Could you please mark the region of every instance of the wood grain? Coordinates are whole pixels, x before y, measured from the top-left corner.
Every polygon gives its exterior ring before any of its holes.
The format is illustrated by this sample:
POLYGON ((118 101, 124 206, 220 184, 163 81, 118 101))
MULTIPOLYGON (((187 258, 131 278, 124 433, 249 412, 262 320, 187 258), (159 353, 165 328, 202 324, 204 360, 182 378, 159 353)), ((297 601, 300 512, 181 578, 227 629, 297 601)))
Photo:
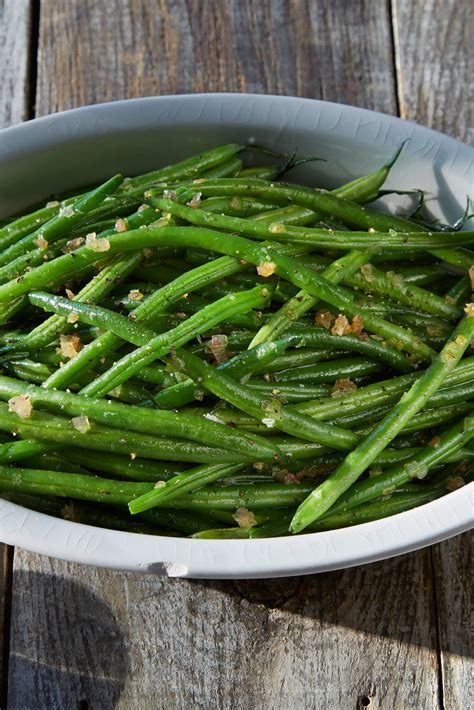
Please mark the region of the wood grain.
POLYGON ((13 549, 4 545, 0 545, 0 707, 4 707, 7 694, 8 672, 9 648, 10 612, 11 594, 12 572, 13 549))
MULTIPOLYGON (((28 72, 32 11, 30 0, 0 0, 0 128, 25 120, 28 116, 28 93, 29 79, 28 72)), ((0 705, 3 705, 6 694, 6 676, 8 653, 7 645, 8 639, 12 551, 0 544, 0 705)))
MULTIPOLYGON (((437 700, 436 653, 429 559, 426 552, 362 569, 298 580, 204 583, 135 577, 77 567, 19 552, 16 559, 11 654, 10 707, 23 708, 29 695, 45 706, 75 706, 82 701, 102 707, 286 708, 295 704, 298 708, 360 706, 363 701, 374 707, 435 707, 437 700), (98 633, 86 645, 73 625, 76 617, 83 629, 85 608, 98 633), (104 653, 96 659, 91 651, 94 639, 100 645, 102 617, 109 620, 104 653)), ((146 94, 209 90, 240 90, 297 94, 353 103, 391 112, 396 111, 389 18, 386 3, 304 2, 157 3, 141 2, 103 3, 87 1, 57 8, 52 2, 42 2, 37 106, 39 114, 96 101, 146 94)))
POLYGON ((44 0, 41 4, 41 24, 37 108, 39 114, 96 102, 134 96, 205 91, 237 91, 283 93, 346 102, 392 113, 396 111, 389 16, 386 2, 331 0, 259 1, 255 0, 203 0, 196 2, 181 0, 106 0, 71 0, 66 3, 44 0))
POLYGON ((392 0, 399 100, 401 116, 429 126, 472 144, 474 143, 474 75, 472 69, 472 39, 474 35, 474 6, 471 0, 392 0))
POLYGON ((143 577, 85 568, 17 552, 14 598, 17 611, 13 617, 11 648, 10 708, 29 709, 29 698, 35 698, 36 708, 75 708, 87 702, 89 708, 196 708, 226 710, 286 710, 290 708, 358 708, 367 697, 371 708, 432 710, 437 707, 436 644, 433 608, 429 594, 431 575, 428 551, 360 568, 316 576, 254 582, 202 582, 143 577))
POLYGON ((452 707, 467 710, 471 707, 474 699, 474 630, 473 626, 474 612, 472 577, 473 561, 472 557, 473 545, 473 535, 468 533, 435 546, 433 552, 436 586, 436 594, 442 675, 442 685, 446 708, 452 707))
MULTIPOLYGON (((471 1, 443 0, 392 0, 399 99, 402 116, 447 133, 474 145, 474 77, 472 71, 472 37, 474 33, 474 7, 471 1)), ((472 610, 472 535, 468 534, 445 542, 432 548, 432 561, 435 581, 434 592, 437 604, 440 651, 440 682, 442 698, 446 708, 472 708, 474 693, 472 683, 474 646, 472 630, 469 626, 469 615, 472 610)))
POLYGON ((32 8, 31 0, 0 0, 0 65, 1 69, 0 92, 0 128, 25 120, 28 116, 29 56, 29 47, 31 30, 32 8))
MULTIPOLYGON (((373 565, 309 578, 245 582, 195 582, 128 575, 76 566, 18 551, 15 557, 10 665, 9 708, 139 708, 274 709, 353 708, 440 709, 437 631, 441 640, 446 708, 467 706, 464 682, 467 667, 455 661, 457 651, 465 652, 465 625, 457 622, 466 600, 456 587, 456 574, 464 585, 465 548, 460 546, 453 558, 448 549, 458 541, 447 543, 435 555, 436 589, 430 550, 373 565), (439 615, 435 614, 435 591, 439 600, 439 615)), ((389 2, 331 0, 212 0, 69 0, 63 3, 41 0, 37 108, 39 114, 94 102, 150 94, 219 90, 285 93, 341 101, 393 113, 397 110, 389 2)), ((429 64, 437 33, 446 31, 441 7, 430 32, 418 32, 421 49, 409 37, 413 26, 404 22, 402 12, 412 17, 408 2, 395 1, 391 9, 397 22, 397 57, 399 77, 406 77, 397 97, 406 115, 427 123, 441 120, 440 102, 429 115, 430 101, 415 103, 406 74, 415 62, 415 51, 429 64)), ((451 115, 453 133, 463 130, 468 120, 451 115)), ((413 2, 418 14, 413 16, 421 28, 421 3, 413 2)), ((438 90, 454 97, 444 82, 438 90)))

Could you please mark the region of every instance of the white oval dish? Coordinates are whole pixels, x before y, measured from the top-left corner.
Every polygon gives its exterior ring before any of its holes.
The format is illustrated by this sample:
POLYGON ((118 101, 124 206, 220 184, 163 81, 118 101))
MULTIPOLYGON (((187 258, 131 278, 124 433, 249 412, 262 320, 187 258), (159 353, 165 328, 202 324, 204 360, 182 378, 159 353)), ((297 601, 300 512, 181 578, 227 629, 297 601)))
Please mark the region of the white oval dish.
MULTIPOLYGON (((410 139, 390 178, 390 185, 424 189, 437 198, 430 204, 434 215, 448 221, 456 219, 464 210, 466 196, 471 189, 474 170, 474 149, 448 137, 390 116, 348 106, 296 98, 239 94, 205 94, 137 99, 81 108, 22 124, 0 132, 0 219, 56 193, 101 180, 116 172, 134 174, 165 165, 224 142, 256 142, 287 151, 297 146, 301 154, 317 155, 328 160, 302 168, 298 177, 329 188, 375 169, 388 159, 404 139, 410 139)), ((308 574, 357 565, 408 552, 453 536, 473 527, 472 483, 435 501, 390 518, 340 530, 278 539, 213 541, 159 537, 106 530, 61 520, 25 509, 0 499, 0 541, 70 561, 124 570, 197 578, 250 578, 308 574)))

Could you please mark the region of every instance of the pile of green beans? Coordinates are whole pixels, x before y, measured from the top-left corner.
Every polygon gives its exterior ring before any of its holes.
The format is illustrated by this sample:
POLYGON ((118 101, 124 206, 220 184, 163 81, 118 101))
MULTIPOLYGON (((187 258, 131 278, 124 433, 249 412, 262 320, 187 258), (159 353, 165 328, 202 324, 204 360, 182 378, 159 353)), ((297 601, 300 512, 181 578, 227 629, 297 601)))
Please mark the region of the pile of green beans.
POLYGON ((370 522, 420 506, 470 481, 474 468, 474 231, 429 227, 429 216, 392 215, 371 204, 388 193, 383 186, 403 147, 380 169, 332 190, 280 181, 301 161, 268 151, 263 164, 255 164, 255 148, 228 143, 148 174, 124 179, 120 174, 84 193, 48 202, 46 206, 7 220, 0 229, 0 495, 18 505, 87 524, 140 533, 212 539, 250 539, 323 531, 370 522))

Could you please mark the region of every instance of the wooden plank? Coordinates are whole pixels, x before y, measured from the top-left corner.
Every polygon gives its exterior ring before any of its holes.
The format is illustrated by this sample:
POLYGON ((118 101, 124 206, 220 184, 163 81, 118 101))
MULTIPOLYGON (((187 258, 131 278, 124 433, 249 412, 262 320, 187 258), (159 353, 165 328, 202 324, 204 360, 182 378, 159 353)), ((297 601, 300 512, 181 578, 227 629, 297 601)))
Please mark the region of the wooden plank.
MULTIPOLYGON (((43 707, 71 707, 85 702, 102 707, 237 707, 288 708, 292 703, 301 708, 355 706, 368 697, 372 707, 435 707, 437 694, 436 657, 430 590, 431 576, 426 552, 360 569, 303 579, 260 582, 194 582, 137 577, 78 567, 20 552, 16 556, 10 679, 10 708, 22 708, 31 696, 43 707)), ((385 3, 305 2, 159 2, 158 11, 147 2, 70 3, 67 8, 47 0, 42 3, 37 105, 39 114, 96 101, 146 94, 225 89, 298 94, 354 103, 393 113, 396 107, 392 69, 389 18, 385 3)))
POLYGON ((474 143, 474 107, 471 99, 474 93, 474 78, 472 70, 472 39, 474 32, 474 8, 471 0, 392 0, 392 6, 400 108, 401 116, 429 126, 472 144, 474 143))
MULTIPOLYGON (((474 79, 471 68, 472 63, 471 48, 474 29, 474 13, 471 1, 438 0, 392 0, 400 105, 403 117, 427 125, 474 145, 474 110, 471 98, 474 92, 474 79)), ((473 662, 472 628, 469 624, 469 609, 472 613, 472 536, 464 535, 432 548, 439 631, 442 697, 446 708, 467 708, 471 706, 474 693, 472 686, 473 662)))
POLYGON ((242 91, 292 94, 350 103, 392 113, 396 111, 391 56, 391 32, 386 4, 366 0, 348 3, 344 0, 321 0, 314 2, 277 0, 261 2, 249 0, 186 2, 182 0, 130 0, 126 3, 115 0, 72 0, 58 5, 54 0, 43 0, 41 7, 41 34, 37 105, 38 115, 86 104, 134 96, 203 91, 242 91))
POLYGON ((427 550, 409 556, 351 570, 303 578, 261 581, 204 582, 142 577, 81 567, 17 552, 14 594, 15 608, 11 648, 10 709, 29 708, 28 698, 35 698, 37 707, 61 707, 140 708, 215 708, 221 710, 309 708, 362 708, 368 697, 371 708, 437 708, 436 639, 433 607, 427 595, 432 578, 427 550))
POLYGON ((468 710, 474 698, 474 667, 473 620, 472 565, 473 535, 468 533, 433 547, 433 553, 437 595, 438 623, 441 658, 444 703, 446 708, 456 708, 468 710))
POLYGON ((32 10, 32 0, 0 0, 0 66, 1 70, 0 93, 0 128, 25 120, 28 116, 28 92, 29 80, 28 71, 32 10))
MULTIPOLYGON (((195 582, 126 575, 71 565, 19 551, 16 555, 12 622, 9 705, 12 710, 28 708, 32 697, 36 707, 130 707, 263 708, 376 707, 430 709, 438 707, 437 655, 430 555, 427 551, 361 568, 307 578, 250 582, 195 582)), ((396 111, 389 16, 387 3, 281 0, 186 3, 182 0, 74 1, 62 4, 42 0, 37 108, 40 114, 92 102, 145 94, 208 90, 240 90, 298 94, 363 105, 388 112, 396 111)))
POLYGON ((4 707, 4 702, 7 696, 8 667, 9 651, 10 608, 11 604, 12 564, 13 554, 13 549, 4 545, 0 545, 0 707, 4 707))
MULTIPOLYGON (((28 88, 29 84, 28 69, 32 11, 30 0, 0 0, 0 128, 25 120, 28 116, 28 88)), ((8 655, 7 647, 9 622, 12 551, 0 544, 0 705, 3 706, 6 695, 6 670, 8 655)))

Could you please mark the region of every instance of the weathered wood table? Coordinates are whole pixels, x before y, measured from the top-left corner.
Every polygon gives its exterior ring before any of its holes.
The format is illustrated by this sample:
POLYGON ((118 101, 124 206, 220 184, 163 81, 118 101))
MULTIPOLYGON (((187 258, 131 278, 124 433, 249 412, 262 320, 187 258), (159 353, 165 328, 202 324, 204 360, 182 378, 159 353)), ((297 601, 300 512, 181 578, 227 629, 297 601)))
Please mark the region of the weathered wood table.
MULTIPOLYGON (((198 582, 134 576, 76 566, 15 550, 3 549, 0 559, 0 665, 1 707, 13 710, 43 709, 132 708, 270 710, 338 708, 435 709, 457 710, 474 706, 469 690, 469 538, 464 536, 416 553, 365 567, 311 577, 249 582, 198 582)), ((472 0, 76 0, 0 0, 0 126, 80 105, 135 96, 202 91, 247 91, 307 96, 355 104, 418 121, 469 142, 474 140, 472 112, 473 76, 468 47, 474 33, 472 0)))

